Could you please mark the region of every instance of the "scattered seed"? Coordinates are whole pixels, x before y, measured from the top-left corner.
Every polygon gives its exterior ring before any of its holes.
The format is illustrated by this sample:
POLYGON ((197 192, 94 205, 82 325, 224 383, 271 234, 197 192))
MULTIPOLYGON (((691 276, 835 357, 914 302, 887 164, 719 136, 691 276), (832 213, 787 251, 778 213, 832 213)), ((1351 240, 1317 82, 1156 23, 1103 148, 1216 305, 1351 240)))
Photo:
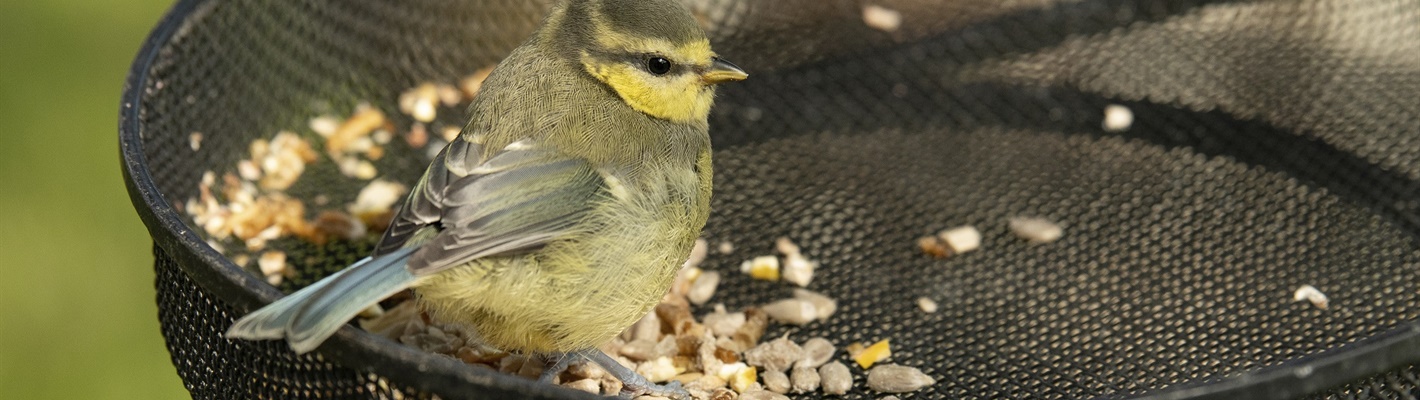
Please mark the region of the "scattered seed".
POLYGON ((712 391, 709 397, 709 400, 735 400, 738 398, 738 394, 732 390, 727 388, 719 388, 712 391))
POLYGON ((1052 221, 1041 218, 1014 217, 1009 220, 1009 228, 1016 236, 1034 243, 1047 243, 1056 241, 1063 236, 1063 229, 1052 221))
POLYGON ((781 394, 770 391, 762 390, 755 391, 750 391, 744 393, 738 398, 742 400, 789 400, 788 397, 781 394))
POLYGON ((821 378, 815 366, 798 365, 793 368, 790 376, 791 380, 791 388, 794 393, 808 393, 818 390, 821 382, 821 378))
POLYGON ((853 383, 853 379, 847 366, 838 361, 834 361, 820 367, 818 372, 821 380, 821 386, 823 393, 831 395, 839 395, 846 394, 851 388, 853 383))
POLYGON ((412 117, 418 121, 427 123, 433 121, 436 117, 439 95, 437 86, 432 83, 424 83, 401 94, 398 100, 400 111, 412 117))
POLYGON ((923 311, 927 313, 935 313, 938 309, 938 304, 930 298, 924 297, 919 297, 916 301, 919 308, 923 311))
POLYGON ((880 392, 891 393, 903 393, 912 392, 936 383, 935 379, 927 375, 916 368, 892 364, 884 364, 868 371, 867 384, 869 388, 880 392))
POLYGON ((950 251, 950 255, 960 254, 975 250, 979 248, 981 243, 981 234, 974 226, 962 226, 941 231, 936 235, 947 247, 950 251))
POLYGON ((366 185, 357 195, 355 201, 347 207, 347 211, 368 225, 374 225, 375 220, 393 212, 394 205, 401 200, 408 190, 403 184, 381 180, 375 180, 366 185))
POLYGON ((660 357, 655 359, 641 364, 637 367, 636 372, 651 381, 657 383, 667 382, 667 381, 685 371, 683 368, 677 368, 670 357, 660 357))
POLYGON ((708 271, 700 274, 693 282, 686 294, 687 300, 696 305, 703 305, 715 294, 721 279, 719 272, 715 271, 708 271))
POLYGON ((194 151, 200 151, 201 145, 203 138, 203 133, 199 132, 192 132, 189 136, 189 142, 190 148, 194 151))
POLYGON ((784 393, 788 393, 791 388, 791 382, 789 376, 782 371, 770 370, 766 370, 761 377, 764 386, 769 391, 782 394, 784 393))
POLYGON ((721 336, 730 336, 742 326, 746 323, 746 318, 744 312, 727 313, 723 305, 717 304, 712 312, 705 315, 702 319, 703 323, 714 335, 721 336))
POLYGON ((287 268, 287 257, 285 253, 280 251, 268 251, 261 254, 258 260, 258 265, 261 272, 267 278, 284 275, 287 268))
POLYGON ((449 107, 454 107, 460 104, 463 100, 463 93, 456 86, 445 84, 440 84, 436 86, 437 96, 443 105, 449 107))
POLYGON ((1327 309, 1329 304, 1329 300, 1326 295, 1311 285, 1303 285, 1294 291, 1294 301, 1301 301, 1305 300, 1310 302, 1316 307, 1322 309, 1327 309))
POLYGON ((802 357, 803 352, 801 347, 786 337, 781 338, 761 344, 744 353, 745 360, 748 365, 762 367, 767 371, 775 371, 782 372, 787 370, 802 357))
POLYGON ((760 256, 741 264, 741 271, 756 279, 771 281, 778 281, 780 278, 780 266, 778 258, 774 256, 760 256))
POLYGON ((820 320, 826 320, 836 313, 837 305, 837 301, 825 295, 812 291, 804 289, 794 289, 794 298, 809 302, 815 306, 816 318, 820 320))
POLYGON ((864 349, 860 352, 850 352, 851 356, 860 367, 864 369, 868 369, 877 362, 885 360, 891 357, 890 340, 884 339, 864 349))
POLYGON ((599 379, 583 379, 561 384, 562 386, 590 393, 597 394, 601 394, 601 383, 599 379))
POLYGON ((328 138, 336 133, 340 127, 342 123, 337 117, 329 115, 322 115, 308 120, 308 125, 311 130, 323 138, 328 138))
POLYGON ((802 350, 801 356, 796 365, 814 368, 822 365, 830 360, 837 351, 833 343, 823 338, 812 338, 807 341, 801 346, 802 350))
POLYGON ((862 15, 864 23, 870 27, 887 32, 895 31, 900 27, 902 20, 901 12, 875 5, 868 5, 863 8, 862 15))
POLYGON ((728 381, 731 388, 740 393, 744 393, 750 390, 752 385, 757 385, 757 368, 740 363, 732 364, 740 367, 730 375, 728 381))
POLYGON ((1103 129, 1110 132, 1121 132, 1127 130, 1131 127, 1134 120, 1134 116, 1132 112, 1128 107, 1122 105, 1112 104, 1105 107, 1105 114, 1103 124, 1103 129))
POLYGON ((386 117, 380 110, 373 107, 357 107, 357 111, 348 119, 343 122, 335 132, 328 137, 325 145, 327 153, 333 157, 338 157, 347 151, 347 147, 357 139, 365 137, 386 124, 386 117))
POLYGON ((735 247, 731 242, 727 241, 722 241, 717 245, 717 249, 720 254, 730 254, 734 252, 735 247))
POLYGON ((777 301, 763 306, 763 311, 767 313, 769 317, 779 322, 796 325, 804 325, 816 320, 818 313, 817 309, 812 302, 792 298, 777 301))

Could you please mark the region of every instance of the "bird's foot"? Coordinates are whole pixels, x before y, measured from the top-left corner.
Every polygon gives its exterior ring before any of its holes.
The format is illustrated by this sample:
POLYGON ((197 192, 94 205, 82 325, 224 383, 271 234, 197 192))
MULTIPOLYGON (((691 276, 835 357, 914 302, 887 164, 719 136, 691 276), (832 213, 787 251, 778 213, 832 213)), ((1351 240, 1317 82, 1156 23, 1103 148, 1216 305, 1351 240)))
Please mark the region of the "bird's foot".
POLYGON ((621 392, 621 397, 625 399, 633 399, 639 396, 646 395, 663 397, 674 400, 691 400, 691 396, 682 386, 680 382, 673 381, 665 385, 659 385, 648 382, 641 384, 634 384, 623 381, 623 388, 621 392))
POLYGON ((679 382, 672 382, 665 385, 654 384, 641 375, 621 364, 598 349, 589 349, 580 353, 583 357, 599 366, 608 373, 622 382, 623 386, 620 397, 628 399, 643 395, 648 395, 664 397, 674 400, 690 400, 691 396, 682 386, 679 382))
POLYGON ((538 381, 542 383, 547 383, 551 384, 555 378, 563 372, 567 370, 571 363, 575 360, 582 357, 580 355, 571 353, 559 353, 557 354, 551 354, 543 356, 546 366, 539 378, 538 381))

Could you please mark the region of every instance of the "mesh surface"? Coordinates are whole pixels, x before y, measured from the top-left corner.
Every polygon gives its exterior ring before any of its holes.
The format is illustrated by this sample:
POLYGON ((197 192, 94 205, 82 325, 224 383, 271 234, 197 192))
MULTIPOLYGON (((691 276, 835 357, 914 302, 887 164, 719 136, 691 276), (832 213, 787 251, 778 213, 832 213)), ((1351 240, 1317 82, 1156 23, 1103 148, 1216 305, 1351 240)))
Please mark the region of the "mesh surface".
MULTIPOLYGON (((840 313, 827 323, 780 331, 799 341, 821 335, 841 344, 891 338, 894 362, 920 367, 940 383, 904 398, 1081 398, 1129 395, 1277 364, 1374 335, 1420 317, 1417 180, 1420 176, 1420 114, 1411 101, 1420 88, 1420 4, 1409 1, 884 0, 876 3, 903 11, 903 26, 891 33, 866 27, 857 1, 688 1, 708 26, 718 52, 752 72, 752 80, 723 88, 711 121, 716 148, 716 193, 707 239, 735 243, 734 254, 712 255, 705 265, 728 276, 715 298, 733 309, 785 297, 787 286, 755 281, 735 272, 741 260, 770 252, 774 237, 789 236, 823 266, 811 288, 840 299, 840 313), (943 261, 918 254, 913 239, 946 227, 973 224, 984 232, 983 249, 943 261), (1065 226, 1064 240, 1031 246, 1010 236, 1007 217, 1044 216, 1065 226), (1102 131, 1103 109, 1111 103, 1130 107, 1136 122, 1125 132, 1102 131), (1293 288, 1314 284, 1332 299, 1327 311, 1291 300, 1293 288), (921 295, 935 298, 942 311, 923 315, 913 301, 921 295)), ((409 126, 395 107, 397 93, 422 81, 450 81, 497 61, 536 27, 547 1, 247 1, 201 2, 146 68, 139 123, 153 181, 173 205, 194 197, 203 171, 228 172, 251 140, 287 129, 310 136, 305 119, 367 101, 409 126), (191 131, 205 135, 200 151, 188 148, 191 131)), ((194 271, 222 266, 176 263, 169 249, 155 250, 162 330, 184 383, 199 398, 321 398, 426 397, 355 365, 335 365, 316 356, 296 356, 277 343, 228 342, 219 336, 237 315, 233 306, 187 277, 194 271)), ((288 292, 365 254, 370 242, 338 242, 317 248, 294 241, 272 244, 289 252, 299 272, 282 289, 288 292)), ((1416 398, 1420 368, 1411 366, 1335 389, 1323 398, 1416 398)), ((308 200, 323 194, 334 205, 350 201, 361 185, 326 165, 307 172, 291 193, 308 200)), ((377 165, 387 179, 412 183, 428 161, 421 151, 395 145, 377 165)), ((848 398, 875 398, 854 366, 858 381, 848 398)), ((461 110, 443 110, 439 124, 462 125, 461 110)), ((477 395, 473 385, 441 397, 477 395)))

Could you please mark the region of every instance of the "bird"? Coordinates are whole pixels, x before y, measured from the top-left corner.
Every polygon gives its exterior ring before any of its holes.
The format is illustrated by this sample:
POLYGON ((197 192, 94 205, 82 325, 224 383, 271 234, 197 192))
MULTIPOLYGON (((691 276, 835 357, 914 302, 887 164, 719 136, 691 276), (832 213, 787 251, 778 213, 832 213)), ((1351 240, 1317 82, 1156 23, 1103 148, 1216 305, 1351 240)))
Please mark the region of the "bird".
POLYGON ((548 382, 569 364, 583 360, 595 363, 623 382, 623 396, 654 395, 687 399, 687 392, 676 383, 654 384, 597 349, 651 310, 666 293, 708 219, 713 178, 708 116, 719 84, 747 79, 746 71, 718 56, 687 7, 677 0, 565 0, 555 4, 536 31, 492 70, 468 110, 470 118, 458 137, 441 150, 411 190, 369 256, 332 275, 237 319, 224 334, 230 340, 285 340, 297 354, 312 351, 363 310, 396 293, 411 289, 420 308, 435 320, 464 327, 493 348, 544 356, 550 366, 539 380, 548 382))

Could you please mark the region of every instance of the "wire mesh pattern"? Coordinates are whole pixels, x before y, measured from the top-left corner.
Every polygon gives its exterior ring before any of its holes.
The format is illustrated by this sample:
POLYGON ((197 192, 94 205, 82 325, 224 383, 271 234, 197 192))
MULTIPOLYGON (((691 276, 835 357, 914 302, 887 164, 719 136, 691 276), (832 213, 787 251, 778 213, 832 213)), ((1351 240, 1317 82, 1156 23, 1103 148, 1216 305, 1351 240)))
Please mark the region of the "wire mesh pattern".
MULTIPOLYGON (((839 343, 893 339, 893 362, 919 367, 939 384, 902 398, 951 399, 1125 397, 1273 366, 1375 336, 1420 318, 1420 212, 1420 110, 1410 102, 1420 87, 1420 4, 1411 1, 885 0, 871 3, 903 12, 902 26, 890 32, 863 24, 862 1, 686 0, 710 32, 718 52, 751 71, 751 81, 722 88, 711 122, 716 150, 716 193, 706 239, 735 243, 734 254, 713 254, 704 266, 727 276, 714 300, 734 309, 788 296, 788 286, 752 280, 736 272, 741 261, 770 251, 775 237, 790 236, 823 266, 811 288, 839 299, 840 312, 828 322, 768 332, 801 340, 822 336, 839 343), (941 261, 917 253, 914 238, 965 223, 982 229, 983 249, 941 261), (1060 242, 1034 246, 1010 235, 1005 220, 1015 216, 1044 216, 1066 227, 1060 242), (1322 289, 1332 300, 1328 310, 1292 300, 1292 290, 1306 283, 1322 289), (1125 131, 1102 129, 1105 107, 1128 106, 1136 121, 1125 131), (932 296, 942 311, 924 315, 912 300, 932 296)), ((534 30, 550 1, 193 1, 182 2, 150 60, 138 62, 134 132, 144 163, 132 180, 150 180, 168 204, 137 204, 150 225, 195 195, 203 171, 225 171, 246 155, 248 142, 284 129, 311 136, 306 119, 366 102, 385 110, 397 127, 410 124, 395 108, 397 93, 424 81, 450 81, 496 62, 534 30), (190 132, 205 134, 200 151, 188 148, 190 132)), ((216 279, 234 266, 196 256, 205 245, 188 231, 155 245, 159 314, 173 361, 196 398, 498 398, 484 390, 517 379, 484 372, 476 382, 395 379, 373 372, 446 365, 349 356, 293 355, 280 342, 229 342, 219 335, 257 296, 250 286, 216 279)), ((363 256, 369 241, 337 241, 321 246, 285 240, 271 245, 289 252, 298 274, 279 289, 290 292, 363 256)), ((1413 364, 1314 396, 1337 399, 1415 399, 1420 392, 1419 370, 1413 364)), ((361 187, 328 165, 307 171, 289 194, 344 205, 361 187)), ((413 183, 426 165, 425 151, 395 143, 378 163, 385 179, 413 183)), ((856 389, 844 398, 875 399, 855 365, 856 389)), ((462 125, 462 110, 441 110, 439 124, 462 125)), ((528 392, 529 397, 572 396, 571 392, 528 392)))

